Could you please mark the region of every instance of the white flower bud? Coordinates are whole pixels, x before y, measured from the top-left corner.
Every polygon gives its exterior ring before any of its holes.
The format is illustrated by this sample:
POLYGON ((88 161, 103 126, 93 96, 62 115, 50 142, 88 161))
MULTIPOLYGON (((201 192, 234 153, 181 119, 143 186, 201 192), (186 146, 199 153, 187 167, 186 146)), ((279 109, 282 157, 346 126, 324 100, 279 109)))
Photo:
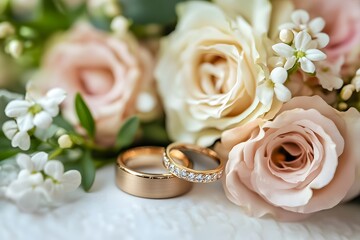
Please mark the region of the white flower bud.
POLYGON ((338 105, 338 109, 342 111, 347 109, 348 107, 347 103, 343 102, 340 102, 338 105))
POLYGON ((59 137, 66 134, 67 132, 65 129, 61 128, 60 128, 56 131, 55 136, 58 137, 59 137))
POLYGON ((136 109, 141 113, 148 113, 155 109, 156 105, 156 100, 154 96, 147 92, 142 92, 144 93, 139 94, 136 104, 136 109))
POLYGON ((356 72, 356 76, 360 76, 360 67, 356 72))
POLYGON ((347 84, 349 85, 344 86, 341 91, 340 93, 340 97, 344 100, 347 101, 352 95, 355 90, 355 86, 351 84, 347 84))
POLYGON ((360 75, 356 75, 352 80, 351 84, 355 86, 356 93, 357 92, 359 92, 360 90, 360 75))
POLYGON ((71 148, 73 144, 73 143, 69 135, 66 134, 61 136, 58 139, 58 143, 61 149, 62 147, 62 149, 71 148))
POLYGON ((15 33, 15 30, 13 26, 8 22, 4 22, 0 23, 0 39, 5 38, 10 35, 11 35, 15 33))
POLYGON ((129 21, 124 17, 122 16, 118 16, 114 18, 111 23, 111 30, 116 33, 120 35, 122 35, 126 33, 129 25, 129 21))
POLYGON ((13 40, 8 44, 7 49, 9 53, 12 57, 16 58, 20 57, 21 53, 22 55, 23 49, 23 44, 18 40, 13 40))
POLYGON ((293 41, 294 37, 294 35, 292 31, 288 29, 282 29, 279 34, 279 39, 283 42, 287 44, 291 43, 293 41))
POLYGON ((109 17, 114 17, 120 14, 121 12, 121 11, 118 5, 114 2, 109 2, 104 4, 104 14, 109 17))

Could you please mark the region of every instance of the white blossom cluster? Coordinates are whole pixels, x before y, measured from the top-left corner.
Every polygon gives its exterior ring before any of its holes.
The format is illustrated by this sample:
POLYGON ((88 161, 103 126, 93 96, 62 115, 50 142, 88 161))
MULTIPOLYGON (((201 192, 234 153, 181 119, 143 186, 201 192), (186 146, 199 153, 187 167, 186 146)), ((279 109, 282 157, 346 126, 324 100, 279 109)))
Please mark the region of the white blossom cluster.
POLYGON ((298 71, 302 71, 306 74, 316 77, 323 88, 329 90, 337 89, 341 88, 343 81, 339 76, 339 69, 331 68, 329 63, 326 62, 326 54, 320 50, 328 45, 329 41, 329 36, 321 31, 325 28, 325 22, 323 18, 319 17, 311 19, 307 11, 301 10, 295 10, 291 16, 292 22, 286 23, 279 26, 279 42, 271 46, 276 56, 269 57, 269 67, 272 68, 270 74, 264 77, 267 79, 259 86, 257 95, 262 103, 270 100, 274 94, 279 101, 285 102, 291 99, 291 91, 284 85, 290 75, 298 71))
MULTIPOLYGON (((81 176, 78 170, 72 170, 65 172, 62 162, 55 160, 49 160, 48 154, 44 152, 38 152, 32 155, 22 154, 18 154, 16 158, 16 163, 12 163, 10 160, 0 165, 0 197, 4 197, 15 202, 23 211, 35 211, 43 206, 48 206, 61 199, 66 192, 73 191, 78 188, 81 182, 81 176)), ((2 128, 5 135, 11 142, 12 147, 17 147, 25 151, 30 149, 31 142, 29 138, 33 135, 40 139, 46 132, 52 123, 54 118, 59 114, 59 106, 64 100, 66 96, 66 92, 61 89, 51 89, 44 97, 33 97, 29 91, 24 100, 15 99, 9 102, 5 109, 6 116, 14 119, 8 121, 3 124, 2 128)), ((59 148, 69 146, 69 139, 65 139, 67 135, 63 135, 61 140, 59 137, 59 148)))
POLYGON ((15 119, 7 121, 3 124, 2 129, 6 137, 11 140, 12 147, 18 147, 22 150, 29 150, 30 146, 30 137, 33 133, 36 136, 40 136, 42 132, 49 128, 53 120, 53 118, 59 114, 59 106, 64 100, 66 96, 66 91, 56 88, 47 92, 46 96, 40 97, 33 97, 29 94, 27 94, 24 100, 13 100, 6 106, 5 111, 6 116, 15 119))
POLYGON ((0 175, 4 175, 8 181, 4 182, 0 187, 1 191, 0 194, 16 203, 21 210, 30 212, 38 210, 41 207, 50 205, 56 201, 61 200, 66 192, 74 191, 81 184, 81 176, 79 172, 75 170, 70 170, 64 173, 64 166, 59 160, 48 160, 48 154, 44 152, 39 152, 31 156, 24 154, 18 154, 16 161, 20 171, 15 171, 13 167, 10 170, 8 165, 6 169, 0 169, 0 175))

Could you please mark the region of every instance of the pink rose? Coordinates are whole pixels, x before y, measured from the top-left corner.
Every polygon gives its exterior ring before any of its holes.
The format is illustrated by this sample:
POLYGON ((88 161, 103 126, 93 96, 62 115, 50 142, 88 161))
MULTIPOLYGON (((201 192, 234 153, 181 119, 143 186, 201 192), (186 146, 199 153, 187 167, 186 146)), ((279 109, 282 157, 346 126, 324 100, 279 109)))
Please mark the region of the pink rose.
POLYGON ((63 107, 63 114, 73 125, 78 125, 78 121, 74 110, 74 96, 78 91, 83 96, 89 107, 94 117, 96 124, 96 140, 103 145, 109 145, 113 144, 118 130, 122 124, 123 120, 137 112, 136 106, 137 100, 141 90, 151 90, 152 76, 153 60, 149 52, 143 48, 139 46, 135 39, 128 35, 120 39, 85 24, 79 24, 72 29, 59 44, 58 43, 48 52, 42 67, 42 73, 43 82, 47 81, 46 88, 56 86, 65 89, 69 95, 63 107))
POLYGON ((281 220, 294 220, 304 218, 309 214, 325 209, 331 208, 342 202, 354 197, 360 193, 360 182, 355 183, 356 171, 360 165, 358 161, 360 154, 357 146, 360 139, 360 115, 357 110, 351 109, 346 112, 339 112, 330 106, 318 96, 312 97, 296 97, 285 104, 273 121, 266 121, 259 119, 242 126, 224 132, 221 139, 223 149, 230 149, 226 171, 225 190, 228 197, 231 201, 240 206, 250 215, 258 217, 272 215, 281 220))
POLYGON ((324 32, 328 34, 330 38, 330 43, 324 50, 327 55, 327 59, 333 62, 344 56, 347 58, 345 63, 350 64, 355 64, 350 61, 356 60, 355 65, 356 63, 359 67, 360 51, 359 43, 360 45, 360 1, 356 0, 315 0, 317 1, 309 0, 294 0, 295 8, 304 9, 310 13, 311 17, 321 17, 325 19, 326 23, 324 32))

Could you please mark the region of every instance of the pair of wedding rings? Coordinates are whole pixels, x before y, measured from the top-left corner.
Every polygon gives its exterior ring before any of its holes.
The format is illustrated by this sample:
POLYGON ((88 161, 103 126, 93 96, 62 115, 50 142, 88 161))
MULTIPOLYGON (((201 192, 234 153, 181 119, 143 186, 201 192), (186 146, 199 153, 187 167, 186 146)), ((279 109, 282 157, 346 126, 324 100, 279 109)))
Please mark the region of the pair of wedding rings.
POLYGON ((130 149, 126 151, 118 157, 116 171, 116 184, 123 191, 136 196, 147 198, 169 198, 181 195, 189 191, 194 183, 208 183, 213 182, 221 178, 224 170, 224 162, 215 152, 207 148, 200 147, 192 144, 173 143, 165 148, 161 147, 141 147, 130 149), (193 167, 193 161, 201 157, 206 158, 210 158, 216 162, 216 168, 208 170, 195 170, 193 167), (136 169, 139 168, 153 165, 155 163, 161 163, 166 171, 163 173, 147 173, 136 169))

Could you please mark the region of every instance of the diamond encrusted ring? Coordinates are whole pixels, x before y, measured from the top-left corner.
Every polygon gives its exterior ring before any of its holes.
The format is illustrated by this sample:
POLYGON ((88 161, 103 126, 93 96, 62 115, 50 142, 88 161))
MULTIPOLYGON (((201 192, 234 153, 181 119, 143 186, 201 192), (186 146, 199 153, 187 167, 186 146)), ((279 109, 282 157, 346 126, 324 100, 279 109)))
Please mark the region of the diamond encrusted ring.
MULTIPOLYGON (((166 149, 164 153, 163 159, 165 167, 174 175, 179 178, 183 179, 190 182, 201 183, 208 183, 213 182, 221 178, 223 173, 224 167, 224 162, 217 154, 217 153, 210 149, 197 146, 198 145, 179 143, 171 143, 166 149), (176 156, 180 152, 186 152, 195 153, 207 156, 217 162, 218 166, 214 169, 206 170, 195 170, 190 167, 186 167, 178 163, 176 156)), ((195 160, 191 158, 190 160, 195 160)))

